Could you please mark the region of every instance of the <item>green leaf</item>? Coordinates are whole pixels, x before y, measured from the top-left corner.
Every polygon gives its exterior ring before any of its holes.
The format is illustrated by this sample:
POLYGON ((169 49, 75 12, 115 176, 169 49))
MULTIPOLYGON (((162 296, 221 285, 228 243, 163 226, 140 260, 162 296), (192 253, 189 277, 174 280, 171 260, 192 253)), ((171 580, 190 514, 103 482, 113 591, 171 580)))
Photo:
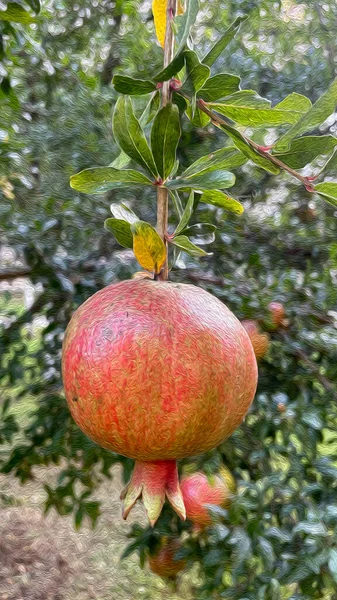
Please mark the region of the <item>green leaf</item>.
POLYGON ((142 221, 138 221, 131 224, 131 229, 133 236, 133 249, 137 260, 143 268, 149 271, 153 271, 157 274, 160 273, 162 267, 165 261, 166 255, 166 249, 163 241, 157 232, 149 223, 142 221))
POLYGON ((227 146, 200 158, 187 168, 181 176, 185 178, 194 175, 210 172, 214 170, 235 168, 241 166, 247 162, 247 157, 242 154, 235 146, 227 146))
POLYGON ((240 81, 240 77, 230 74, 220 74, 212 77, 207 80, 203 87, 199 91, 197 95, 207 102, 211 102, 232 94, 239 91, 240 81))
POLYGON ((202 88, 206 81, 209 77, 210 73, 210 68, 200 62, 196 53, 190 50, 185 50, 185 56, 187 77, 183 84, 183 88, 189 95, 193 96, 202 88))
POLYGON ((327 201, 334 206, 337 207, 337 183, 329 182, 324 182, 316 185, 314 189, 315 193, 316 193, 321 196, 327 201))
POLYGON ((184 14, 180 16, 176 16, 175 20, 175 24, 177 29, 176 36, 177 48, 176 52, 178 55, 183 48, 184 48, 190 32, 191 27, 195 22, 198 14, 199 8, 199 4, 198 0, 188 0, 184 14))
POLYGON ((237 200, 220 191, 216 190, 210 190, 203 193, 200 200, 201 202, 214 205, 229 211, 237 214, 241 214, 244 212, 244 208, 241 203, 237 200))
POLYGON ((218 124, 217 126, 225 132, 232 140, 238 149, 258 166, 273 174, 278 174, 280 171, 278 167, 272 163, 265 157, 256 150, 249 145, 245 138, 241 133, 231 126, 227 124, 218 124))
POLYGON ((90 519, 93 528, 94 528, 97 522, 97 520, 101 513, 100 510, 100 503, 97 501, 90 501, 92 502, 87 502, 83 504, 83 509, 90 519))
POLYGON ((160 176, 165 181, 172 172, 175 165, 176 157, 176 151, 181 133, 179 111, 176 105, 169 103, 168 105, 160 109, 154 120, 151 132, 151 144, 153 156, 160 176))
POLYGON ((25 24, 33 23, 35 20, 23 7, 15 2, 11 2, 7 4, 7 10, 0 10, 0 21, 2 20, 7 21, 25 24))
POLYGON ((118 99, 115 108, 113 118, 113 132, 117 142, 121 148, 129 157, 142 166, 157 178, 158 174, 156 166, 150 149, 140 124, 134 113, 132 103, 128 96, 123 96, 118 99))
POLYGON ((329 550, 329 557, 328 566, 333 579, 337 584, 337 549, 333 548, 329 550))
POLYGON ((193 115, 192 105, 189 105, 186 110, 186 115, 195 127, 202 128, 206 126, 207 126, 210 121, 210 117, 203 112, 197 107, 196 108, 193 115))
POLYGON ((191 242, 197 245, 203 245, 213 243, 215 238, 215 233, 214 233, 217 228, 215 225, 208 223, 198 223, 186 228, 181 232, 189 238, 191 242))
POLYGON ((41 7, 40 0, 25 0, 26 2, 32 9, 37 15, 40 11, 41 7))
POLYGON ((337 144, 337 139, 329 135, 327 136, 308 136, 296 139, 291 142, 288 152, 283 154, 275 154, 275 156, 290 167, 294 169, 304 168, 307 164, 313 161, 317 156, 329 154, 334 149, 337 144))
POLYGON ((172 96, 172 102, 177 105, 180 113, 182 115, 188 107, 189 105, 187 100, 177 92, 174 92, 172 96))
POLYGON ((111 212, 116 219, 123 220, 130 224, 137 222, 139 219, 138 217, 128 206, 123 203, 118 204, 112 203, 110 207, 111 212))
POLYGON ((235 182, 235 175, 229 171, 223 170, 219 170, 217 171, 213 171, 199 175, 197 174, 186 178, 180 177, 166 183, 166 186, 170 189, 182 189, 191 188, 197 190, 207 190, 228 188, 233 186, 235 182))
POLYGON ((295 123, 298 119, 298 114, 293 111, 285 111, 273 109, 259 109, 248 106, 237 106, 225 102, 221 103, 210 103, 209 105, 212 110, 214 110, 241 125, 246 126, 258 127, 261 126, 275 126, 287 123, 295 123))
POLYGON ((133 238, 130 224, 123 220, 118 219, 114 218, 107 218, 104 223, 104 228, 113 234, 120 245, 126 248, 133 248, 133 238))
POLYGON ((174 235, 178 235, 187 225, 193 213, 194 209, 194 192, 195 191, 191 190, 188 200, 183 213, 181 217, 180 221, 175 231, 174 235))
POLYGON ((83 521, 84 514, 84 510, 82 504, 77 510, 75 516, 75 529, 78 531, 80 529, 82 521, 83 521))
POLYGON ((178 236, 173 238, 169 241, 173 244, 190 255, 194 257, 206 256, 210 255, 200 248, 199 248, 189 240, 187 236, 183 235, 178 236))
POLYGON ((185 63, 185 58, 184 51, 182 51, 176 55, 169 65, 157 74, 152 80, 157 83, 167 81, 176 76, 179 72, 184 67, 185 63))
POLYGON ((327 162, 323 167, 321 171, 322 172, 326 175, 333 172, 333 176, 337 174, 337 149, 332 155, 327 162))
POLYGON ((288 150, 291 140, 310 130, 314 129, 320 125, 334 112, 337 101, 337 77, 328 89, 291 129, 279 138, 274 148, 277 152, 284 152, 288 150))
POLYGON ((135 79, 130 77, 117 75, 113 77, 112 82, 116 91, 122 94, 131 95, 141 95, 148 94, 156 90, 156 85, 152 81, 146 80, 135 79))
POLYGON ((215 44, 203 59, 202 62, 210 67, 211 67, 224 50, 234 37, 238 31, 242 23, 247 19, 246 15, 237 18, 229 27, 222 36, 215 44))
POLYGON ((94 194, 104 193, 112 189, 127 188, 131 186, 152 185, 152 183, 145 175, 134 170, 119 170, 112 167, 98 167, 86 169, 74 175, 70 179, 70 186, 76 190, 85 193, 94 194))
POLYGON ((309 98, 295 92, 289 95, 283 100, 277 104, 274 108, 285 110, 296 111, 302 113, 307 112, 311 108, 312 104, 309 98))
POLYGON ((250 108, 271 109, 271 102, 267 99, 260 96, 253 90, 240 90, 232 94, 224 99, 224 103, 231 105, 238 106, 249 106, 250 108))

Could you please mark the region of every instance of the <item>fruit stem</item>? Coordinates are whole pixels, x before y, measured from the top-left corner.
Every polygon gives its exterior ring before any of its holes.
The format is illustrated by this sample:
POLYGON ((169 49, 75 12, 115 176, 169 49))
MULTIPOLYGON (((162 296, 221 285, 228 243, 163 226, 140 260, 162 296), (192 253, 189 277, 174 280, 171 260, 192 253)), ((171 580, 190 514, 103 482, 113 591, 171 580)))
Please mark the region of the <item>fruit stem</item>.
MULTIPOLYGON (((158 186, 157 193, 157 231, 165 243, 166 251, 166 259, 160 274, 156 278, 164 281, 168 279, 168 246, 166 237, 167 233, 168 217, 168 191, 166 188, 158 186)), ((173 23, 176 13, 177 0, 168 0, 167 5, 166 30, 164 48, 164 58, 163 63, 164 69, 172 61, 174 53, 174 40, 173 23)), ((162 106, 166 106, 171 98, 170 80, 163 83, 162 90, 162 106)))

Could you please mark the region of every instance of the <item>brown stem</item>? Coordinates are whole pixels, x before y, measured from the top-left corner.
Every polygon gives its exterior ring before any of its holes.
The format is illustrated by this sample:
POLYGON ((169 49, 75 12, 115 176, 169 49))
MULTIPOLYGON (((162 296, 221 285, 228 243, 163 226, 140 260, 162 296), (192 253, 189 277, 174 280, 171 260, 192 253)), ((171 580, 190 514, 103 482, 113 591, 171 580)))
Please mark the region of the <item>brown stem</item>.
MULTIPOLYGON (((250 147, 254 149, 262 156, 283 170, 286 171, 301 182, 305 186, 306 190, 312 192, 314 188, 308 178, 304 177, 284 163, 275 156, 271 155, 269 152, 261 150, 261 146, 249 138, 241 134, 250 147)), ((215 125, 229 125, 232 127, 228 121, 219 116, 215 113, 207 108, 206 102, 201 99, 200 98, 197 102, 198 108, 210 117, 212 121, 215 125)))
MULTIPOLYGON (((157 195, 157 230, 164 242, 166 247, 166 259, 161 272, 156 279, 164 280, 168 280, 168 246, 166 238, 167 234, 168 212, 168 189, 158 186, 157 195)), ((163 64, 164 68, 172 61, 174 53, 174 44, 173 21, 176 14, 176 0, 168 0, 167 6, 166 30, 164 48, 164 60, 163 64)), ((170 82, 168 81, 163 83, 162 92, 162 106, 166 106, 171 99, 170 82)))
POLYGON ((0 281, 7 280, 11 280, 16 279, 22 277, 26 277, 30 275, 31 273, 31 269, 27 268, 28 269, 20 269, 12 271, 11 270, 5 271, 0 271, 0 281))

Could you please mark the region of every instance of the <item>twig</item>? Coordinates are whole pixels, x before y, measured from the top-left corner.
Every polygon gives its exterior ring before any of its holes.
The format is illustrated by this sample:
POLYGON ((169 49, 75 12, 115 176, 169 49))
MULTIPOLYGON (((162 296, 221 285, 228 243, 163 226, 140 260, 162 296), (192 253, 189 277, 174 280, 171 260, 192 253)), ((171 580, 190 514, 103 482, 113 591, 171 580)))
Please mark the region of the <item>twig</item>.
MULTIPOLYGON (((161 272, 157 278, 163 280, 168 280, 168 246, 166 238, 167 234, 168 214, 168 199, 169 193, 167 188, 158 186, 157 193, 157 230, 164 242, 166 247, 166 259, 161 272)), ((166 30, 164 48, 164 60, 163 64, 164 68, 172 61, 174 52, 174 42, 173 23, 176 13, 176 0, 168 0, 167 5, 166 30)), ((168 81, 163 83, 162 92, 162 106, 166 106, 171 100, 170 82, 168 81)))
POLYGON ((0 271, 0 281, 9 280, 13 280, 21 277, 25 277, 30 275, 32 271, 30 270, 32 269, 17 269, 19 270, 9 271, 0 271))

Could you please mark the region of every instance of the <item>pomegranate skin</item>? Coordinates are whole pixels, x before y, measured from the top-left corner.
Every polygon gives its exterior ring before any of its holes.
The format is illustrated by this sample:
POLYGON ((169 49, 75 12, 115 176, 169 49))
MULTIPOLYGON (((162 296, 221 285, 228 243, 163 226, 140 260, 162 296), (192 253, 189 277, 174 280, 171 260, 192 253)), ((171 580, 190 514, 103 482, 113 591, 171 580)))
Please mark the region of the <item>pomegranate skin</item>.
POLYGON ((89 298, 74 314, 67 328, 63 345, 62 368, 65 393, 73 419, 87 435, 101 446, 140 461, 171 460, 202 453, 218 445, 236 429, 246 414, 255 394, 257 382, 257 368, 255 356, 247 333, 238 320, 225 305, 204 290, 191 285, 143 280, 128 280, 106 287, 89 298))
POLYGON ((179 540, 174 538, 172 539, 163 538, 160 548, 155 555, 150 555, 148 559, 150 568, 152 572, 164 578, 175 578, 176 575, 184 569, 186 565, 186 561, 182 559, 175 560, 175 555, 182 546, 179 540))
POLYGON ((212 518, 207 505, 216 505, 224 508, 228 508, 231 502, 232 495, 235 488, 235 483, 232 477, 228 474, 224 476, 220 473, 214 476, 210 482, 207 476, 203 473, 198 472, 193 474, 185 476, 181 481, 180 486, 186 511, 186 517, 196 525, 202 528, 213 523, 212 518))

